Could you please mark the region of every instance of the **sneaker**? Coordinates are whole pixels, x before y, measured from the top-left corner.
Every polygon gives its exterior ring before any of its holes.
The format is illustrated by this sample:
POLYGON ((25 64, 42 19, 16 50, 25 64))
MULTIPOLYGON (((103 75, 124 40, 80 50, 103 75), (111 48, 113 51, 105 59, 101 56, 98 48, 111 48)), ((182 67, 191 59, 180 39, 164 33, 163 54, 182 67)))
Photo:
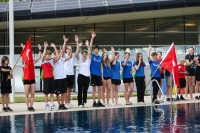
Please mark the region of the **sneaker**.
POLYGON ((199 97, 197 96, 194 97, 196 98, 194 99, 199 100, 199 97))
POLYGON ((91 107, 98 107, 98 105, 94 100, 93 106, 91 107))
POLYGON ((155 104, 161 104, 157 101, 155 101, 155 104))
POLYGON ((63 105, 65 104, 60 104, 59 106, 59 110, 66 110, 67 108, 63 105))
POLYGON ((84 108, 88 108, 87 104, 85 102, 83 106, 84 108))
MULTIPOLYGON (((167 99, 165 100, 170 102, 171 99, 169 98, 165 98, 167 99)), ((172 97, 172 101, 174 101, 174 99, 172 97)))
POLYGON ((30 111, 31 111, 31 108, 29 106, 27 110, 30 111))
POLYGON ((116 104, 116 106, 120 106, 122 104, 116 104))
POLYGON ((32 107, 30 107, 30 111, 33 112, 36 110, 32 107))
POLYGON ((83 108, 83 105, 80 105, 77 107, 82 108, 83 108))
POLYGON ((9 107, 7 107, 7 111, 12 112, 13 110, 9 107))
POLYGON ((158 99, 156 100, 160 103, 161 103, 165 102, 161 99, 158 99))
POLYGON ((65 104, 65 106, 68 110, 70 108, 69 104, 65 104))
POLYGON ((98 107, 105 107, 105 105, 103 105, 99 100, 98 102, 98 107))
POLYGON ((5 112, 8 112, 7 108, 5 107, 1 109, 5 112))
POLYGON ((51 107, 52 112, 53 111, 57 111, 58 110, 56 106, 53 104, 51 107))
POLYGON ((113 103, 112 102, 111 106, 115 106, 117 104, 113 103))
POLYGON ((75 106, 70 103, 68 103, 69 108, 70 107, 74 107, 75 106))
POLYGON ((132 105, 132 102, 129 101, 129 105, 132 105))
POLYGON ((176 101, 180 101, 179 96, 177 96, 176 99, 176 101))
POLYGON ((49 105, 50 104, 46 104, 45 109, 45 111, 50 111, 51 109, 49 105))
POLYGON ((181 94, 180 99, 181 100, 186 100, 181 94))
POLYGON ((108 107, 113 106, 109 103, 107 103, 107 106, 110 106, 108 107))
POLYGON ((144 101, 140 102, 144 105, 146 104, 144 101))

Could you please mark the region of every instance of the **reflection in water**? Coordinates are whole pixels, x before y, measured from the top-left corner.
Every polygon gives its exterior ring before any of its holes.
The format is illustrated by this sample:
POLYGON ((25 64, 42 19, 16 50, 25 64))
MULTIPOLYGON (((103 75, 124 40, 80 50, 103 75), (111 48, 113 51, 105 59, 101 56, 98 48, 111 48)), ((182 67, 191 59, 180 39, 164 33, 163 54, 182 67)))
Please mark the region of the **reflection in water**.
POLYGON ((180 104, 171 106, 167 105, 156 106, 156 110, 150 106, 142 107, 137 107, 129 108, 131 107, 123 108, 104 109, 96 110, 90 110, 67 112, 60 112, 40 114, 32 114, 12 116, 4 116, 0 117, 0 132, 3 133, 11 132, 28 133, 37 133, 45 132, 43 133, 64 132, 93 132, 97 133, 117 132, 161 132, 167 133, 171 132, 175 133, 196 132, 200 132, 200 103, 190 103, 186 104, 180 104))

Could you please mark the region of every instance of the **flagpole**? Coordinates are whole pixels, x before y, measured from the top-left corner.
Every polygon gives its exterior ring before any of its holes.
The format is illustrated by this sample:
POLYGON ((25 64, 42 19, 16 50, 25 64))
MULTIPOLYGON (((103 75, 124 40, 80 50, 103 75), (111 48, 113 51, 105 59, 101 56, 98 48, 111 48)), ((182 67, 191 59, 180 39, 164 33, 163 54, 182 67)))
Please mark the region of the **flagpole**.
POLYGON ((147 84, 145 88, 146 89, 148 85, 152 79, 152 78, 155 74, 158 69, 158 66, 157 68, 154 72, 147 84))

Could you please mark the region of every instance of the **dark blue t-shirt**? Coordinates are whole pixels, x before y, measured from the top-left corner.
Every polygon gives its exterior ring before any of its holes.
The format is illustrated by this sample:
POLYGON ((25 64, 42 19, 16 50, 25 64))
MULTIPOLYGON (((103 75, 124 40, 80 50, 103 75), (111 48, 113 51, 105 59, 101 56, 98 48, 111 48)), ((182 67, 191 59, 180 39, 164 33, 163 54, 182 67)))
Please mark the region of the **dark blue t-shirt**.
POLYGON ((111 63, 111 79, 115 79, 120 80, 120 62, 118 61, 117 60, 115 65, 112 65, 111 63))
POLYGON ((160 62, 152 60, 149 61, 149 64, 150 64, 150 69, 151 69, 151 77, 153 75, 153 77, 158 77, 159 78, 162 76, 160 75, 160 70, 156 68, 158 67, 158 65, 160 65, 160 62), (155 72, 155 75, 154 72, 155 72), (157 71, 156 70, 157 70, 157 71), (156 71, 156 72, 155 72, 156 71), (153 74, 154 74, 154 75, 153 74))
MULTIPOLYGON (((127 61, 125 66, 121 66, 123 67, 123 78, 133 78, 131 71, 132 71, 132 63, 129 61, 127 61)), ((120 63, 122 64, 125 62, 123 61, 120 63)))
MULTIPOLYGON (((145 76, 144 71, 144 67, 146 66, 144 62, 144 66, 141 65, 141 63, 138 70, 136 70, 136 72, 135 76, 138 77, 144 77, 145 76)), ((137 65, 137 64, 136 60, 133 64, 133 66, 137 65)))
POLYGON ((101 69, 102 57, 98 55, 97 56, 94 54, 92 54, 92 57, 90 66, 90 70, 91 74, 99 76, 103 76, 101 74, 101 69))
POLYGON ((104 65, 103 63, 103 68, 104 78, 107 77, 111 77, 111 67, 107 65, 104 65))
MULTIPOLYGON (((196 66, 196 72, 200 72, 200 67, 198 66, 196 66)), ((200 55, 196 55, 199 57, 197 61, 199 64, 200 62, 200 55)))

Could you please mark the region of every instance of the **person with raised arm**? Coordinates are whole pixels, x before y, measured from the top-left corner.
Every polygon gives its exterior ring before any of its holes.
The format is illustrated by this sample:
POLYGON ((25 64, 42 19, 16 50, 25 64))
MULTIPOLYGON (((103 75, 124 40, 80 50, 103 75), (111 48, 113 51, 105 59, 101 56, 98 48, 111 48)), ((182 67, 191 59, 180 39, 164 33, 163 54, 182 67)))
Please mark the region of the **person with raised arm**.
MULTIPOLYGON (((31 77, 33 78, 31 79, 26 78, 29 77, 26 67, 26 63, 25 63, 22 58, 22 62, 23 76, 23 82, 25 93, 25 101, 29 112, 30 111, 32 112, 36 110, 33 107, 33 105, 35 93, 36 86, 35 77, 31 77), (29 94, 31 95, 30 100, 29 102, 29 94)), ((39 54, 38 52, 38 56, 34 61, 33 59, 33 64, 34 64, 40 60, 41 58, 41 51, 42 49, 40 44, 38 44, 39 54)), ((25 45, 24 46, 22 42, 21 45, 22 49, 24 49, 25 45)))
MULTIPOLYGON (((65 53, 64 53, 67 41, 68 41, 68 37, 67 39, 65 36, 64 34, 63 37, 64 43, 62 48, 61 46, 59 51, 58 49, 58 55, 55 60, 54 67, 54 77, 56 88, 56 95, 59 106, 59 110, 63 110, 67 109, 66 105, 64 105, 65 96, 67 91, 66 76, 64 68, 64 63, 70 59, 71 59, 72 55, 71 54, 67 57, 64 56, 65 53), (61 99, 60 97, 61 94, 61 99)), ((55 53, 54 53, 55 55, 57 54, 55 53)))
MULTIPOLYGON (((93 49, 89 46, 89 42, 87 39, 85 43, 88 49, 88 51, 84 50, 81 52, 82 56, 81 60, 78 54, 79 70, 79 72, 77 80, 78 86, 78 106, 81 108, 88 108, 87 103, 87 93, 90 81, 90 71, 91 55, 91 49, 93 49)), ((78 51, 79 53, 79 48, 78 51)))
MULTIPOLYGON (((78 54, 79 48, 78 37, 79 36, 75 35, 75 39, 77 46, 76 52, 74 53, 72 53, 72 47, 68 45, 67 45, 65 57, 70 59, 68 60, 64 63, 64 68, 65 72, 64 72, 66 77, 67 91, 67 93, 65 95, 65 106, 66 108, 70 108, 74 106, 70 103, 71 91, 74 86, 74 79, 75 81, 74 72, 74 63, 77 58, 78 60, 78 56, 79 52, 78 54)), ((83 44, 81 43, 80 43, 81 45, 83 44)))
MULTIPOLYGON (((150 57, 150 53, 152 48, 150 44, 149 43, 148 50, 148 61, 150 65, 151 73, 151 80, 156 80, 160 85, 161 79, 160 70, 163 68, 160 66, 160 62, 157 61, 157 54, 158 53, 154 52, 151 54, 152 60, 150 57)), ((154 100, 157 100, 157 96, 159 89, 159 88, 158 84, 154 81, 152 82, 153 90, 153 97, 152 102, 156 101, 155 102, 155 104, 161 104, 157 101, 154 100)))
POLYGON ((120 62, 118 61, 119 57, 119 53, 117 51, 116 53, 113 47, 111 47, 112 54, 111 65, 111 77, 112 87, 111 92, 112 106, 117 105, 117 106, 121 104, 118 103, 118 93, 119 87, 121 83, 120 74, 120 62), (114 98, 114 94, 115 96, 115 101, 114 98))
POLYGON ((43 89, 45 105, 45 110, 48 111, 53 110, 57 110, 57 108, 54 103, 54 94, 56 90, 55 81, 54 82, 53 68, 55 61, 58 56, 58 52, 56 48, 55 44, 51 43, 51 47, 53 47, 56 53, 57 54, 53 57, 55 58, 51 58, 52 52, 49 50, 47 50, 48 44, 47 42, 44 42, 44 49, 42 57, 42 64, 41 64, 43 71, 43 89), (50 94, 51 107, 49 104, 48 104, 48 94, 50 94))
POLYGON ((134 87, 134 83, 132 74, 133 70, 132 72, 132 67, 133 65, 131 61, 129 61, 130 53, 126 52, 124 54, 124 61, 121 62, 122 68, 123 66, 123 77, 124 89, 125 87, 124 92, 124 96, 126 101, 126 105, 132 105, 132 102, 130 102, 130 98, 132 95, 132 94, 134 87), (130 88, 130 91, 127 90, 130 88))
POLYGON ((146 65, 143 60, 143 56, 142 53, 137 53, 136 56, 136 60, 133 64, 134 67, 136 71, 135 75, 135 79, 137 90, 137 100, 138 104, 145 104, 144 98, 145 90, 145 67, 146 65))
MULTIPOLYGON (((91 61, 90 69, 91 75, 91 82, 90 84, 93 88, 92 94, 93 100, 93 106, 91 107, 104 107, 106 106, 101 103, 101 96, 103 92, 103 70, 102 61, 103 61, 102 57, 98 55, 99 50, 99 46, 97 45, 95 45, 93 49, 94 54, 90 55, 92 56, 91 61), (96 86, 98 89, 98 103, 96 103, 96 86)), ((92 48, 93 41, 96 35, 95 32, 91 32, 92 36, 90 43, 90 47, 92 48)))
POLYGON ((108 54, 106 49, 104 47, 104 52, 102 53, 103 63, 103 76, 104 80, 103 83, 103 87, 102 100, 104 105, 107 106, 112 106, 109 102, 110 98, 111 84, 111 64, 110 60, 111 61, 108 57, 108 54), (107 103, 105 103, 105 94, 104 96, 105 90, 107 90, 106 99, 107 103))

